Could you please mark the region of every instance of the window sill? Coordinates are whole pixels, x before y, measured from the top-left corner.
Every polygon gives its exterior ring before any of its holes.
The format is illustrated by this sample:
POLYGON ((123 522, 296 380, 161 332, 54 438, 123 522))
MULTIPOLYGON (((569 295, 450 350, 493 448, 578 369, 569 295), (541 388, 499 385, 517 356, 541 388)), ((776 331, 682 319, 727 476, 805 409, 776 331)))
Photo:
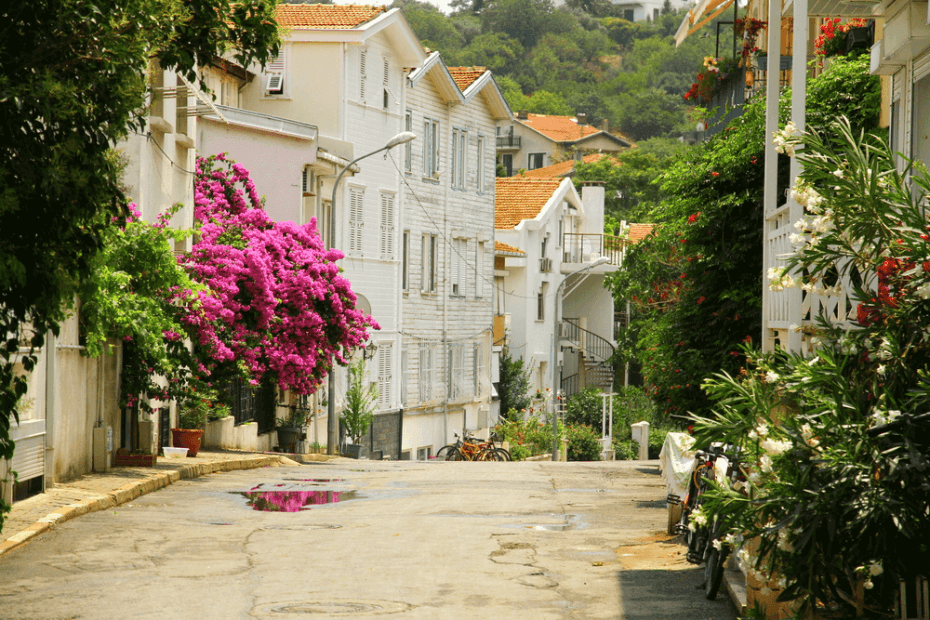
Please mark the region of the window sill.
POLYGON ((422 179, 423 182, 432 184, 436 185, 440 185, 440 181, 431 177, 423 176, 422 179))

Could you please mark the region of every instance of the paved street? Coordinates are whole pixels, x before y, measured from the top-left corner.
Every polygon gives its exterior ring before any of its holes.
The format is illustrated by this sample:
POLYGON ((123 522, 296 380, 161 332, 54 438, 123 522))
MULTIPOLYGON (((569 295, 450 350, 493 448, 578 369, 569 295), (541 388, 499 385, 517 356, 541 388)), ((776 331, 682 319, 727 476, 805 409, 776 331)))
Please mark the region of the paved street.
POLYGON ((666 537, 665 488, 654 462, 572 463, 448 463, 339 461, 327 463, 233 471, 176 483, 122 505, 71 520, 0 557, 0 617, 5 619, 112 618, 271 618, 392 616, 413 619, 452 617, 519 619, 735 619, 735 612, 725 594, 710 603, 699 589, 702 571, 683 563, 680 546, 666 537))

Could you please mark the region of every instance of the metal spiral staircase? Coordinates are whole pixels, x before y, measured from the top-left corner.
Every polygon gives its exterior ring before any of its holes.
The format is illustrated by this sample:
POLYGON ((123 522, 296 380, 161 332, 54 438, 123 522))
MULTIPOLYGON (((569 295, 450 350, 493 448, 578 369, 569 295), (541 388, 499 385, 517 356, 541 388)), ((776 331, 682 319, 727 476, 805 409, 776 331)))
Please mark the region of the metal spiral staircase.
POLYGON ((559 329, 560 345, 564 348, 570 348, 578 354, 578 372, 561 379, 561 388, 567 398, 587 387, 596 387, 607 392, 613 391, 614 370, 608 361, 613 355, 616 348, 609 341, 594 333, 581 327, 576 319, 566 318, 561 321, 559 329))

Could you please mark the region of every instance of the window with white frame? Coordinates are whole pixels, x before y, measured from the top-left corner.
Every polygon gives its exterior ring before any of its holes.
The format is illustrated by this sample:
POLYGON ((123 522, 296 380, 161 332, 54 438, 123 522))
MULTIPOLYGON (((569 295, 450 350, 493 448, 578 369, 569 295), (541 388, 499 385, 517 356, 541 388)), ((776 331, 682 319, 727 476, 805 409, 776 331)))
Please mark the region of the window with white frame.
POLYGON ((475 263, 475 298, 483 298, 485 294, 484 277, 485 249, 485 242, 476 242, 475 263))
POLYGON ((366 101, 367 64, 367 49, 360 49, 359 56, 359 101, 363 103, 366 101))
POLYGON ((432 446, 426 446, 428 447, 417 448, 417 461, 424 461, 429 460, 432 455, 432 446))
POLYGON ((420 402, 428 402, 432 397, 432 392, 431 388, 432 382, 432 372, 433 368, 432 361, 432 350, 431 345, 422 342, 419 346, 418 387, 418 395, 420 402))
POLYGON ((527 170, 532 170, 544 167, 544 159, 545 153, 529 153, 527 160, 527 170))
POLYGON ((452 242, 450 266, 451 270, 450 279, 452 287, 451 294, 454 296, 464 296, 465 292, 465 272, 467 245, 467 240, 463 238, 454 238, 452 242))
POLYGON ((421 282, 420 284, 421 292, 432 293, 436 293, 437 267, 437 235, 426 233, 421 238, 421 282))
POLYGON ((471 366, 473 383, 472 384, 472 395, 479 398, 482 394, 482 375, 484 368, 481 343, 473 343, 471 354, 472 352, 471 366))
POLYGON ((402 279, 402 290, 405 291, 409 290, 410 286, 410 280, 409 276, 410 264, 409 260, 410 252, 410 230, 404 230, 402 236, 402 243, 401 266, 402 271, 401 275, 402 279))
POLYGON ((392 363, 393 355, 393 343, 380 344, 378 351, 377 383, 378 395, 378 409, 388 409, 392 404, 391 382, 393 371, 392 363))
POLYGON ((426 118, 424 122, 423 161, 423 173, 425 177, 431 180, 437 180, 440 172, 440 125, 438 120, 426 118))
POLYGON ((452 144, 451 185, 453 189, 465 190, 465 175, 467 168, 467 142, 468 144, 467 130, 459 128, 453 128, 452 139, 452 144))
POLYGON ((930 91, 930 74, 916 81, 913 87, 912 120, 912 130, 911 134, 912 148, 912 159, 919 160, 930 167, 930 128, 930 91))
POLYGON ((363 253, 364 200, 364 188, 354 187, 349 188, 349 254, 359 256, 363 253))
MULTIPOLYGON (((412 172, 412 147, 411 142, 407 142, 404 146, 405 150, 405 172, 412 172)), ((411 110, 407 108, 405 115, 405 129, 408 133, 413 131, 413 114, 411 110)))
POLYGON ((395 196, 393 193, 382 192, 380 195, 381 199, 381 215, 380 238, 379 242, 380 254, 382 260, 393 260, 394 256, 395 196))
POLYGON ((477 191, 479 194, 483 194, 485 189, 485 138, 483 135, 479 135, 477 139, 476 168, 476 177, 477 191))

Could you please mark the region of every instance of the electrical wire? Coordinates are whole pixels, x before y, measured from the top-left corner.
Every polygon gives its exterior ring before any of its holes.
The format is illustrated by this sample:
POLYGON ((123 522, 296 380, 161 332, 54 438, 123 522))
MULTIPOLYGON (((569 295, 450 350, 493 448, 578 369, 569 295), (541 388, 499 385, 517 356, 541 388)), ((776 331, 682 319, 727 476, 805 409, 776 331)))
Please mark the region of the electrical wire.
POLYGON ((154 139, 150 131, 144 134, 139 132, 132 132, 137 135, 145 137, 149 141, 156 146, 156 147, 164 156, 174 168, 176 168, 182 172, 195 176, 196 172, 189 171, 178 164, 170 157, 154 139))

